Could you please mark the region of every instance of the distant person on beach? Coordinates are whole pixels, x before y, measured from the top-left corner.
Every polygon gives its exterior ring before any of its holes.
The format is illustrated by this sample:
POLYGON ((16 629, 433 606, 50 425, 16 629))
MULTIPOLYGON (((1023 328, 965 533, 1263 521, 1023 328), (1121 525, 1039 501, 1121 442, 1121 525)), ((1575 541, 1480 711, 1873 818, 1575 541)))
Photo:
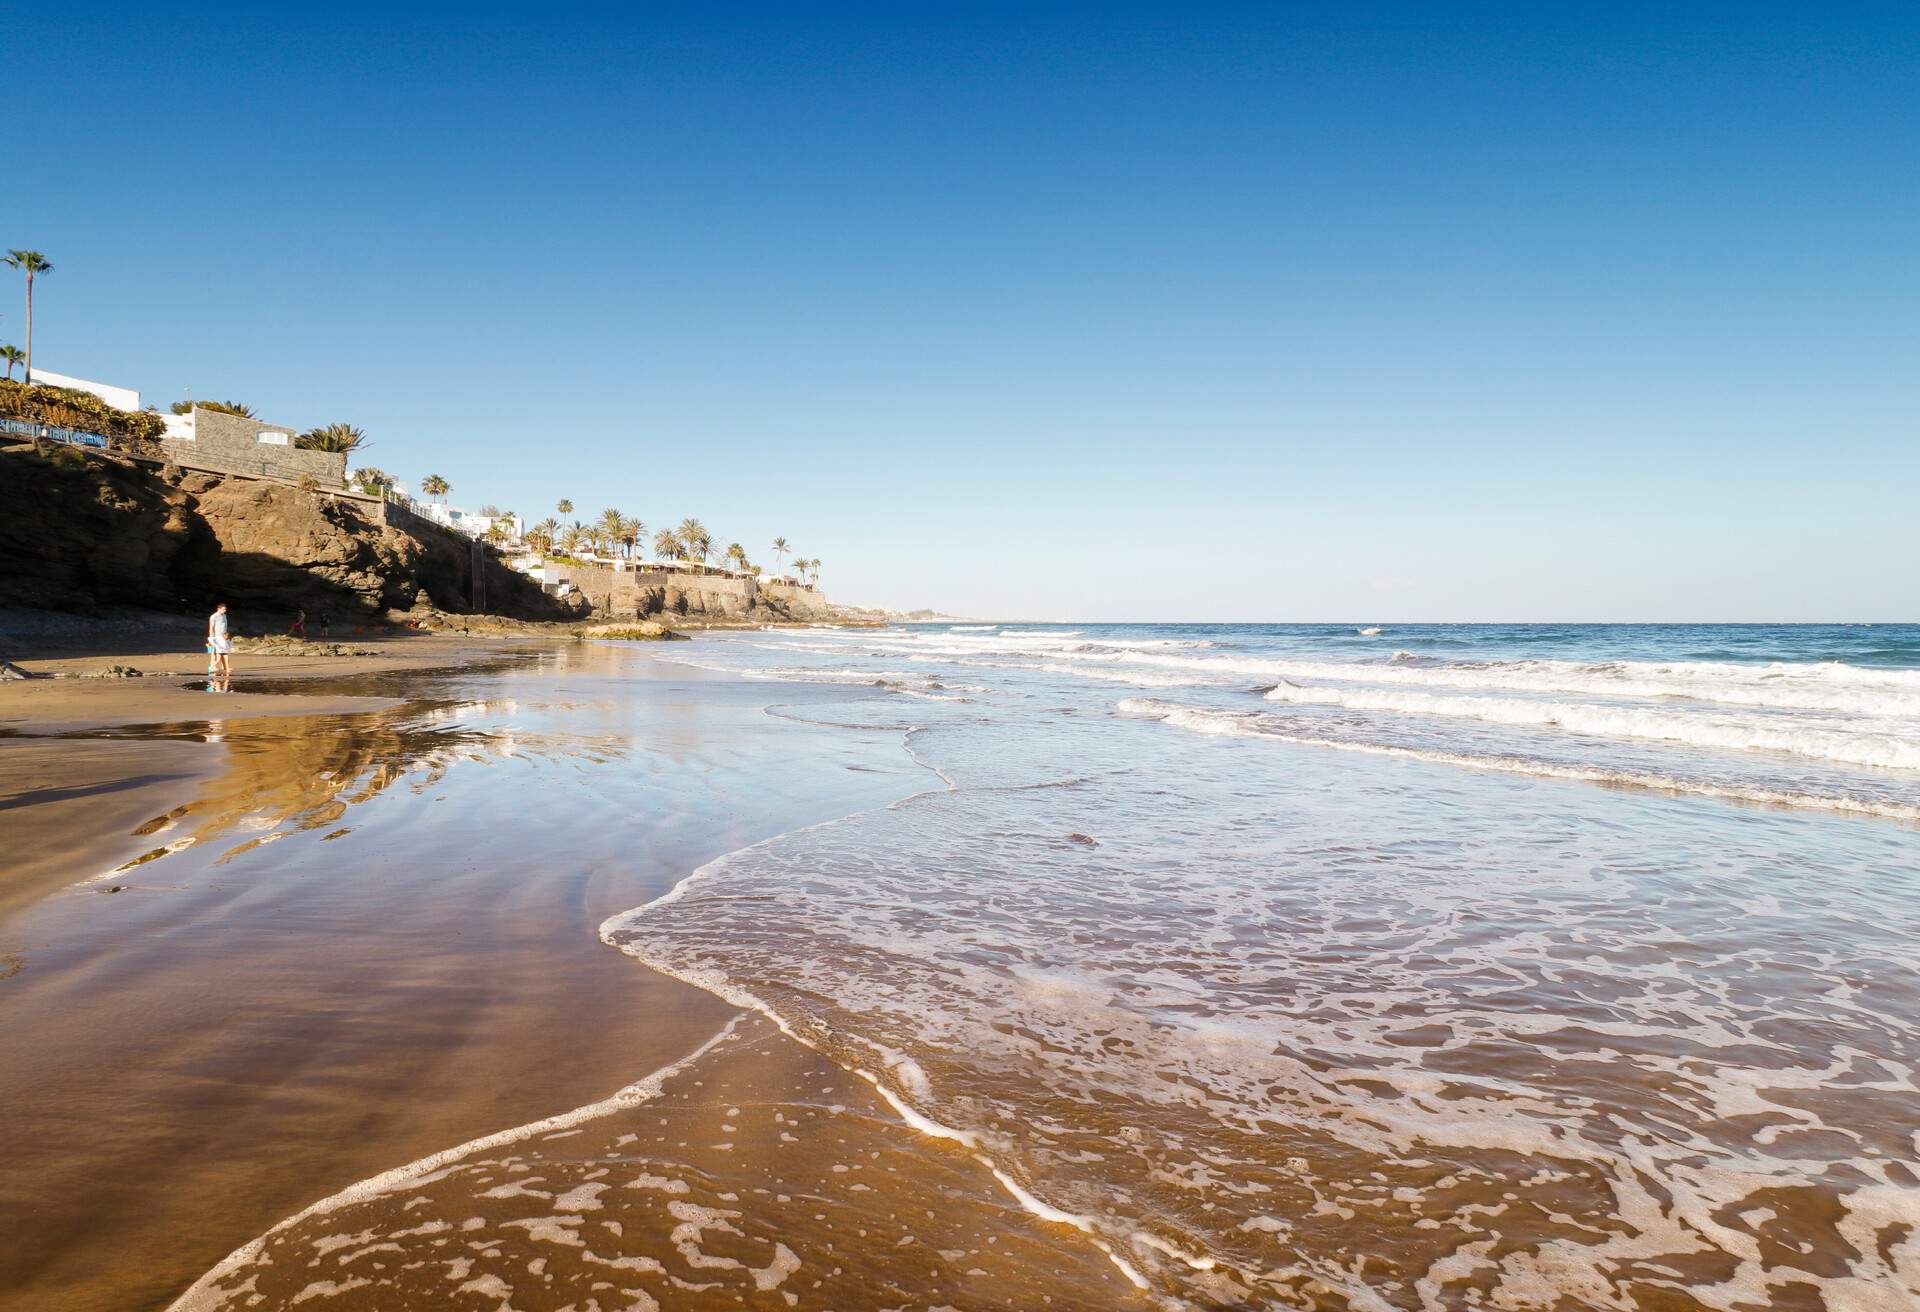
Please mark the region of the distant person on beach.
POLYGON ((306 615, 304 609, 299 609, 296 618, 288 631, 288 635, 297 637, 304 641, 306 636, 305 629, 306 615))
POLYGON ((318 616, 320 636, 324 639, 330 637, 330 613, 324 610, 318 616))
POLYGON ((213 674, 223 681, 231 678, 230 657, 232 649, 229 621, 226 603, 222 602, 217 604, 209 620, 208 631, 208 648, 213 657, 213 674))

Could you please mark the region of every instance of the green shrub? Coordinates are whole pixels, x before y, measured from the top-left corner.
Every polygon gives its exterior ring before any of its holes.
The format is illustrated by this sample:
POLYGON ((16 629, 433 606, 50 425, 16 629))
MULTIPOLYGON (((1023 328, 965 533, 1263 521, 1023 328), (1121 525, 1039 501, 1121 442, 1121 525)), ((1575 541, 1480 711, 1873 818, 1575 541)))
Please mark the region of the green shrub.
POLYGON ((396 483, 394 477, 375 467, 363 466, 352 473, 352 484, 368 495, 381 496, 396 483))
POLYGON ((189 414, 196 408, 227 414, 249 419, 256 418, 255 412, 249 405, 231 401, 188 400, 174 403, 171 408, 173 414, 183 416, 189 414))
POLYGON ((165 421, 157 414, 119 410, 88 392, 0 379, 0 416, 68 428, 123 440, 156 440, 165 432, 165 421))

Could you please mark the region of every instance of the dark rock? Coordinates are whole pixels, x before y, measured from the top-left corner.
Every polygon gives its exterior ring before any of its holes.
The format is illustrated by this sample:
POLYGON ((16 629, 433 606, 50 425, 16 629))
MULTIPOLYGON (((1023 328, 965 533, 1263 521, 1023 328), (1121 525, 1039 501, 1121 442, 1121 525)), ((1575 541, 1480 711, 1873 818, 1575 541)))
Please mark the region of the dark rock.
POLYGON ((134 667, 115 664, 81 677, 92 679, 130 678, 144 677, 143 672, 134 667))
POLYGON ((491 612, 533 620, 572 619, 577 612, 464 537, 429 525, 411 531, 379 522, 375 509, 260 480, 188 472, 172 482, 146 466, 98 459, 72 469, 35 455, 30 447, 0 445, 0 549, 11 566, 0 574, 0 604, 83 612, 111 606, 137 606, 163 610, 198 609, 224 599, 236 613, 268 611, 273 628, 283 628, 297 609, 363 617, 419 604, 465 612, 478 569, 491 612))

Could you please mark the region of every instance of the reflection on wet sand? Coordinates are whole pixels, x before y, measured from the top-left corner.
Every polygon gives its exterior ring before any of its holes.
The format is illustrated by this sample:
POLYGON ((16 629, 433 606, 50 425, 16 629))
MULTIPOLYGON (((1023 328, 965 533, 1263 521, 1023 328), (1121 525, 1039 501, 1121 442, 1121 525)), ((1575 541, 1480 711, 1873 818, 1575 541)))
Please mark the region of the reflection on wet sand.
POLYGON ((139 826, 135 834, 161 836, 185 827, 190 831, 147 851, 101 877, 109 877, 221 835, 248 835, 221 855, 222 863, 291 832, 334 826, 355 805, 369 800, 404 778, 418 792, 439 784, 451 762, 514 755, 566 756, 576 747, 464 727, 464 722, 498 709, 485 702, 417 705, 354 716, 290 717, 148 726, 96 731, 85 736, 115 738, 169 738, 223 744, 230 754, 227 768, 204 786, 198 799, 139 826))
POLYGON ((579 1107, 697 1048, 733 1014, 723 1002, 638 968, 596 938, 605 916, 646 900, 715 854, 897 793, 887 744, 824 740, 773 722, 724 681, 661 677, 637 654, 565 648, 489 669, 296 684, 304 692, 413 694, 404 706, 358 714, 183 721, 28 742, 30 748, 219 752, 226 767, 193 792, 121 822, 119 852, 137 828, 140 858, 66 872, 78 885, 0 923, 0 1102, 7 1142, 0 1191, 0 1309, 158 1309, 247 1237, 354 1181, 493 1131, 579 1107))

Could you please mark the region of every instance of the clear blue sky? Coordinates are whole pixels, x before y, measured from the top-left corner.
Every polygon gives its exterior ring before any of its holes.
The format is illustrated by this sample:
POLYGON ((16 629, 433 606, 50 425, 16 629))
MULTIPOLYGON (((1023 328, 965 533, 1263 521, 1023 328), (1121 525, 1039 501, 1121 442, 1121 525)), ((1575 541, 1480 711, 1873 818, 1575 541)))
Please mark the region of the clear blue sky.
MULTIPOLYGON (((138 388, 162 405, 185 394, 242 399, 281 423, 358 422, 375 440, 367 459, 411 482, 441 472, 461 505, 497 502, 538 518, 567 495, 586 519, 610 503, 658 528, 691 513, 762 558, 775 533, 822 559, 833 596, 997 617, 1212 619, 1888 619, 1920 616, 1920 8, 1750 5, 1598 7, 1555 19, 1541 6, 988 6, 366 9, 17 7, 7 22, 10 180, 0 192, 0 246, 39 247, 58 267, 38 288, 37 363, 138 388)), ((0 282, 0 339, 21 339, 18 282, 0 282)))

